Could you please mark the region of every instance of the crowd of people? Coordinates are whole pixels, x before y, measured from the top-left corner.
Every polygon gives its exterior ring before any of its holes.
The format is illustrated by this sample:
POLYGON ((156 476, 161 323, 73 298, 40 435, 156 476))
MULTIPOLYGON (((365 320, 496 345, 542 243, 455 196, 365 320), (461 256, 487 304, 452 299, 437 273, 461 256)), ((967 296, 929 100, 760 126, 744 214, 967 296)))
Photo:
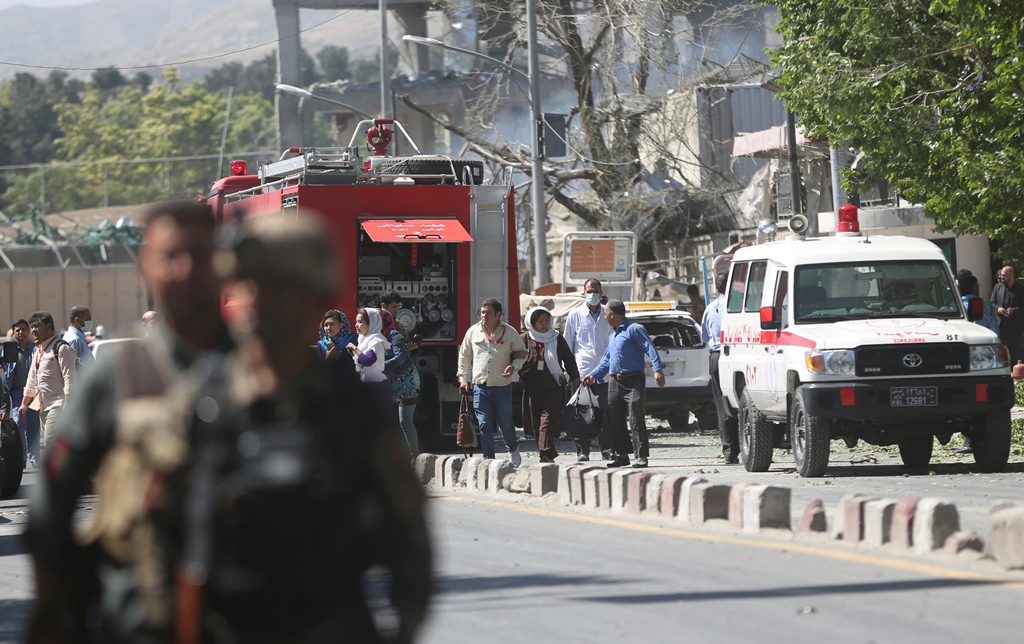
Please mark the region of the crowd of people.
MULTIPOLYGON (((562 417, 569 389, 584 385, 593 388, 603 412, 598 444, 609 467, 648 467, 649 443, 645 420, 645 357, 650 358, 657 386, 665 386, 664 369, 657 351, 643 326, 627 320, 624 302, 613 299, 602 305, 601 281, 591 278, 584 285, 585 306, 571 310, 562 335, 552 325, 551 311, 539 305, 525 312, 523 333, 502 321, 503 309, 498 299, 486 299, 479 308, 480 322, 471 326, 461 342, 458 375, 462 388, 472 395, 478 425, 481 449, 485 458, 495 458, 494 429, 500 432, 512 464, 517 468, 522 462, 513 419, 512 382, 517 376, 523 384, 523 421, 525 434, 536 438, 541 463, 551 463, 558 456, 555 441, 562 432, 562 417)), ((575 439, 578 461, 589 461, 592 439, 575 439)))
POLYGON ((348 373, 358 374, 359 379, 373 389, 392 411, 392 418, 403 431, 411 456, 419 454, 418 436, 414 421, 415 409, 419 399, 421 383, 413 358, 422 341, 421 336, 411 335, 394 316, 401 307, 401 296, 395 291, 382 292, 379 309, 361 308, 356 312, 354 333, 346 314, 336 309, 328 310, 321 318, 317 348, 320 361, 334 364, 348 373))

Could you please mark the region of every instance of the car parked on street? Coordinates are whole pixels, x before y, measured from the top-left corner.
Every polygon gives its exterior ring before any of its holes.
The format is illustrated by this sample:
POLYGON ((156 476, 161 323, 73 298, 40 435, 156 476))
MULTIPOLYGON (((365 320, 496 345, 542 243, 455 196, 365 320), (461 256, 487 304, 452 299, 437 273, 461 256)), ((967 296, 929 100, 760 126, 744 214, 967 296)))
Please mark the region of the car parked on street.
POLYGON ((709 349, 701 339, 700 326, 687 311, 677 310, 673 302, 648 301, 644 302, 626 302, 627 318, 642 325, 648 332, 665 366, 666 385, 660 389, 655 383, 650 363, 646 360, 647 387, 646 392, 646 411, 649 416, 667 421, 674 432, 689 430, 689 413, 693 411, 700 429, 708 430, 717 428, 717 416, 713 405, 709 366, 709 349))

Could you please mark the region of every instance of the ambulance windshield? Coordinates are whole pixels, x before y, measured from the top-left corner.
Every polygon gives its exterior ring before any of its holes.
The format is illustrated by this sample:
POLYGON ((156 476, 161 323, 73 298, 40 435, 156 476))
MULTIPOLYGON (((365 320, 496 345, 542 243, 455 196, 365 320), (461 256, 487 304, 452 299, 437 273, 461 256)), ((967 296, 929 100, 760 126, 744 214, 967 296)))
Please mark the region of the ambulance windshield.
POLYGON ((885 317, 933 317, 945 319, 963 317, 959 299, 944 262, 919 260, 865 263, 822 264, 797 267, 795 274, 795 322, 801 323, 885 317))

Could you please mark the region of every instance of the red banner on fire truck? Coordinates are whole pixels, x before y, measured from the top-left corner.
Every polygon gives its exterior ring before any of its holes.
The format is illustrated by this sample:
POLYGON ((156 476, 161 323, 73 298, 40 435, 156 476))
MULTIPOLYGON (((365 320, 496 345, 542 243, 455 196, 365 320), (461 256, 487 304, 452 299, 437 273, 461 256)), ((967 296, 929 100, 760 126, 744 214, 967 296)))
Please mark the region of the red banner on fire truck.
POLYGON ((404 243, 437 242, 472 242, 472 238, 460 222, 454 219, 360 219, 363 228, 373 241, 378 242, 404 243))

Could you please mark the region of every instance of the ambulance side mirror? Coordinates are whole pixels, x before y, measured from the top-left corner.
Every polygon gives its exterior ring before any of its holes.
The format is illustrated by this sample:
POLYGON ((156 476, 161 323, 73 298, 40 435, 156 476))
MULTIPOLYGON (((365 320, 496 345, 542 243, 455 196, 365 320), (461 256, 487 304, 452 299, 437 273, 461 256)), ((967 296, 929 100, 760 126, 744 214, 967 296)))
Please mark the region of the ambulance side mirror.
POLYGON ((777 317, 777 308, 770 306, 766 307, 762 307, 759 309, 760 319, 760 326, 761 330, 779 330, 781 327, 780 321, 777 317))
POLYGON ((967 313, 968 320, 972 322, 982 320, 984 315, 984 300, 980 298, 972 298, 968 300, 967 313))

